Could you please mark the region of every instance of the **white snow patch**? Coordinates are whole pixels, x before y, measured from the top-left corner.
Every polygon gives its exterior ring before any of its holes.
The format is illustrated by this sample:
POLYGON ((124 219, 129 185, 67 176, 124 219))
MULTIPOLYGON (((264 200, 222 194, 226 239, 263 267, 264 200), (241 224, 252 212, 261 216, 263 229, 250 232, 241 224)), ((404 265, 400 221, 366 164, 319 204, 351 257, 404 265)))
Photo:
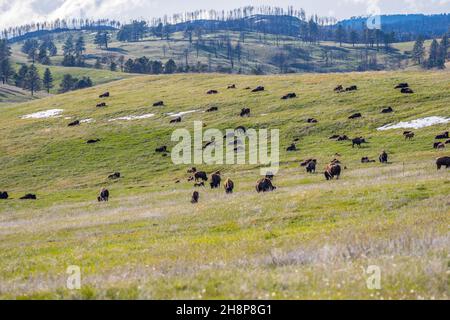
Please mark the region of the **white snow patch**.
POLYGON ((21 119, 42 119, 49 118, 60 117, 62 112, 65 110, 61 109, 50 109, 52 110, 48 110, 34 113, 22 116, 21 119))
POLYGON ((165 114, 171 117, 178 117, 182 116, 186 114, 197 112, 199 110, 187 110, 189 111, 184 111, 176 113, 170 112, 165 114))
POLYGON ((80 123, 90 123, 95 122, 95 120, 91 118, 87 119, 80 120, 80 123))
POLYGON ((156 115, 154 114, 143 114, 145 115, 137 116, 126 116, 113 119, 108 120, 109 122, 116 121, 124 120, 126 121, 137 120, 150 118, 156 115))
POLYGON ((383 131, 393 129, 418 129, 431 126, 438 124, 444 124, 450 122, 450 118, 446 118, 437 116, 432 116, 430 117, 422 118, 404 122, 400 122, 396 124, 388 124, 384 126, 377 128, 378 131, 383 131))

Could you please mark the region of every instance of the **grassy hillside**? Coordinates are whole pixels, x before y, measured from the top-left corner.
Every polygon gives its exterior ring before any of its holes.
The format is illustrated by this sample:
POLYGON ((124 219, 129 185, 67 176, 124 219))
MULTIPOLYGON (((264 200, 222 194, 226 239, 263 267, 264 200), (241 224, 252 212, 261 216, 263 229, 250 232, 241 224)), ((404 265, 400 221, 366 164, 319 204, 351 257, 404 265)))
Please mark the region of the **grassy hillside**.
POLYGON ((0 297, 19 298, 266 298, 375 298, 448 299, 447 275, 450 178, 448 169, 436 170, 435 158, 448 154, 448 150, 435 151, 432 146, 436 134, 449 129, 447 124, 415 130, 416 138, 406 142, 402 136, 403 129, 380 131, 375 129, 385 124, 431 116, 449 117, 450 89, 449 72, 443 72, 357 73, 317 75, 262 76, 202 75, 143 76, 23 104, 3 107, 0 122, 0 190, 8 190, 12 199, 0 202, 0 297), (279 188, 274 193, 256 194, 254 184, 259 177, 259 167, 255 165, 225 166, 196 165, 209 173, 220 169, 224 177, 232 177, 236 186, 234 195, 225 195, 223 190, 200 189, 200 204, 189 203, 193 188, 186 172, 189 165, 174 166, 169 158, 155 152, 155 148, 166 144, 172 150, 171 133, 176 128, 193 129, 193 120, 202 120, 210 128, 226 129, 238 127, 280 129, 281 168, 273 183, 279 188), (325 181, 322 169, 338 152, 345 167, 341 180, 325 181), (68 265, 80 265, 82 272, 82 289, 76 292, 65 289, 68 265), (381 267, 381 290, 367 290, 364 271, 370 264, 381 267), (327 139, 334 134, 365 137, 369 143, 353 150, 350 142, 339 142, 327 139), (64 110, 62 117, 49 119, 20 119, 23 115, 55 108, 64 110), (382 149, 390 154, 390 164, 361 164, 361 157, 377 158, 382 149), (300 159, 318 158, 318 173, 309 175, 299 165, 300 159), (170 126, 168 112, 199 110, 184 117, 181 123, 170 126), (110 203, 96 203, 97 192, 106 185, 112 194, 110 203), (417 93, 403 96, 393 87, 400 82, 408 82, 417 93), (358 85, 359 91, 339 94, 332 92, 337 84, 358 85), (152 119, 108 122, 119 117, 155 113, 152 119), (106 108, 95 108, 99 92, 111 91, 106 108), (66 125, 75 119, 92 119, 96 121, 71 128, 66 125), (19 201, 19 197, 29 192, 38 194, 38 201, 19 201), (267 91, 256 94, 242 88, 264 85, 267 91), (285 152, 286 147, 298 138, 298 152, 285 152), (251 118, 239 118, 242 107, 251 107, 251 118), (106 176, 119 170, 124 178, 112 182, 106 176), (296 92, 299 98, 283 101, 279 97, 289 92, 296 92), (381 114, 381 108, 392 105, 395 113, 381 114), (347 119, 354 112, 362 112, 363 118, 355 120, 347 119), (218 113, 201 113, 211 106, 219 107, 218 113), (101 138, 99 144, 87 145, 87 139, 101 138), (157 100, 164 100, 165 107, 151 107, 157 100), (205 95, 208 89, 220 90, 218 95, 205 95), (315 117, 320 123, 308 124, 305 119, 315 117), (225 89, 231 83, 236 83, 236 90, 225 89))

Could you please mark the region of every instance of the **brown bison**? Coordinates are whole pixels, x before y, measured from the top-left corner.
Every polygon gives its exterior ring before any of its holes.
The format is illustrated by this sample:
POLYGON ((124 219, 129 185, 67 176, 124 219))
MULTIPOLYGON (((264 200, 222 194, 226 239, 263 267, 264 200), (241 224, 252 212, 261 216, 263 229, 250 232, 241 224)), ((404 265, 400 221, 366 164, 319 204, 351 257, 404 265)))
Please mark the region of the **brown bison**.
POLYGON ((181 117, 177 117, 173 119, 170 121, 171 125, 173 123, 178 123, 182 121, 182 118, 181 117))
POLYGON ((68 124, 69 127, 76 126, 80 125, 80 121, 78 120, 76 120, 68 124))
POLYGON ((387 163, 388 161, 388 153, 387 155, 386 151, 384 151, 380 154, 379 159, 380 163, 387 163))
POLYGON ((108 92, 106 92, 102 94, 98 97, 101 98, 106 98, 110 96, 110 93, 108 92))
POLYGON ((339 161, 335 160, 333 160, 326 168, 324 174, 327 180, 332 180, 335 176, 337 180, 338 179, 339 179, 341 172, 341 167, 339 161))
POLYGON ((437 140, 444 139, 448 139, 449 137, 449 132, 447 131, 443 133, 436 136, 435 139, 437 140))
POLYGON ((227 194, 229 194, 233 193, 234 186, 234 182, 231 179, 227 178, 224 183, 224 188, 227 194))
POLYGON ((195 191, 194 191, 192 195, 191 202, 191 203, 196 204, 194 203, 198 203, 199 199, 199 192, 195 191))
POLYGON ((405 140, 409 139, 409 140, 413 139, 415 135, 414 132, 409 132, 405 134, 404 133, 405 140))
POLYGON ((37 198, 38 197, 34 194, 26 194, 26 195, 20 198, 20 200, 36 200, 37 198))
POLYGON ((354 114, 350 116, 349 115, 349 119, 354 119, 361 118, 362 116, 362 114, 360 113, 356 113, 354 114))
POLYGON ((207 181, 208 179, 207 174, 205 172, 201 171, 198 171, 194 173, 194 177, 195 181, 204 180, 202 181, 207 181))
POLYGON ((394 111, 392 107, 390 107, 382 109, 381 113, 385 114, 390 113, 392 113, 394 111))
POLYGON ((162 101, 158 101, 154 103, 153 102, 153 107, 162 106, 164 106, 164 102, 162 101))
POLYGON ((219 188, 221 183, 221 177, 219 173, 217 172, 213 174, 212 174, 211 178, 211 182, 210 183, 211 189, 219 188))
POLYGON ((88 139, 86 143, 88 144, 92 144, 102 141, 99 139, 90 139, 89 141, 88 139))
POLYGON ((445 144, 441 142, 435 142, 433 145, 434 149, 443 149, 445 148, 445 144))
POLYGON ((241 111, 240 116, 243 117, 247 116, 248 117, 250 116, 250 112, 251 112, 250 108, 243 108, 241 111))
POLYGON ((207 91, 208 96, 209 95, 214 94, 218 94, 218 91, 216 90, 211 90, 207 91))
POLYGON ((266 89, 262 86, 259 86, 257 87, 250 92, 260 92, 265 90, 266 89))
POLYGON ((218 111, 218 107, 211 107, 207 109, 206 112, 211 112, 218 111))
POLYGON ((98 107, 106 107, 106 103, 104 102, 100 103, 99 103, 95 106, 98 107))
POLYGON ((121 173, 120 172, 116 172, 108 176, 108 179, 114 179, 112 180, 116 179, 119 179, 121 177, 121 173))
POLYGON ((446 156, 447 157, 442 157, 437 159, 436 161, 437 169, 440 170, 442 166, 446 166, 444 167, 449 168, 450 166, 450 157, 446 156))
POLYGON ((267 178, 263 178, 259 180, 258 180, 256 184, 256 190, 258 193, 263 192, 268 192, 272 191, 276 189, 275 185, 274 187, 271 180, 267 178))
POLYGON ((9 196, 7 192, 5 191, 1 192, 0 193, 0 198, 1 200, 5 200, 9 198, 9 196))
POLYGON ((295 98, 297 97, 296 93, 289 93, 285 95, 280 99, 285 100, 295 98))
POLYGON ((110 194, 108 189, 104 188, 103 188, 100 193, 100 194, 97 199, 99 203, 100 202, 108 202, 109 200, 109 198, 110 194))
POLYGON ((364 138, 360 137, 353 139, 352 140, 352 146, 354 149, 355 145, 359 147, 361 147, 361 144, 366 143, 366 140, 364 138))

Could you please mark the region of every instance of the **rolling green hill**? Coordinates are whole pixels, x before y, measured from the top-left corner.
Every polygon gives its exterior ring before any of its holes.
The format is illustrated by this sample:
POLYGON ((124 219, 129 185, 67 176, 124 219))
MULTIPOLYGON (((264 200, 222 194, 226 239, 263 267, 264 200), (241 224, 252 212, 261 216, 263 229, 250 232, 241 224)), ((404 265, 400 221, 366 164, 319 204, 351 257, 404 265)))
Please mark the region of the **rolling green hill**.
POLYGON ((225 298, 274 299, 286 298, 383 299, 405 298, 448 299, 447 280, 450 173, 447 169, 436 170, 435 158, 448 154, 448 149, 433 150, 434 135, 449 129, 448 123, 414 130, 416 136, 410 141, 403 138, 403 128, 377 131, 383 125, 435 116, 450 118, 450 84, 448 71, 429 71, 255 76, 207 74, 136 77, 17 105, 3 105, 0 124, 0 190, 9 192, 11 200, 0 200, 0 298, 86 298, 109 299, 138 298, 225 298), (200 189, 200 203, 190 204, 193 187, 185 171, 193 165, 174 165, 170 158, 154 151, 164 144, 172 150, 171 134, 177 127, 193 131, 193 120, 202 120, 207 128, 230 129, 238 127, 280 129, 280 171, 273 181, 278 190, 264 194, 255 193, 255 182, 259 177, 259 165, 194 165, 210 174, 216 170, 235 181, 235 193, 227 196, 223 190, 200 189), (337 154, 345 167, 340 180, 326 181, 322 170, 337 154), (71 265, 81 266, 82 289, 73 291, 66 289, 66 268, 71 265), (372 264, 381 269, 381 290, 369 290, 366 285, 368 274, 363 273, 372 264), (349 141, 338 142, 328 138, 335 134, 365 137, 369 143, 354 149, 349 141), (63 109, 61 117, 41 119, 21 119, 25 115, 52 109, 63 109), (309 175, 298 163, 310 157, 318 160, 318 173, 309 175), (360 163, 364 155, 376 160, 383 149, 390 154, 389 164, 360 163), (96 198, 101 187, 107 187, 112 194, 109 203, 97 203, 96 198), (185 115, 181 123, 171 124, 167 113, 197 110, 185 115), (405 96, 393 87, 401 82, 408 82, 415 93, 405 96), (359 86, 357 91, 337 94, 333 90, 338 84, 359 86), (96 108, 99 93, 111 92, 106 108, 96 108), (150 119, 109 121, 118 118, 154 114, 150 119), (241 119, 238 112, 245 107, 251 108, 251 117, 241 119), (26 193, 36 193, 37 201, 17 200, 26 193), (253 93, 243 88, 265 85, 266 91, 253 93), (67 127, 75 119, 93 119, 76 127, 67 127), (297 99, 281 100, 281 95, 295 91, 297 99), (298 151, 286 152, 286 148, 296 139, 298 151), (112 172, 120 172, 122 177, 116 181, 107 178, 112 172), (390 114, 382 114, 381 109, 389 106, 395 110, 390 114), (164 100, 165 107, 152 107, 153 102, 164 100), (363 118, 352 120, 347 118, 358 111, 363 118), (210 106, 219 107, 217 112, 203 113, 210 106), (218 95, 205 95, 209 89, 219 90, 218 95), (101 139, 97 144, 86 144, 87 139, 101 139), (318 123, 307 123, 307 118, 316 118, 318 123), (229 84, 236 84, 237 89, 226 89, 229 84))

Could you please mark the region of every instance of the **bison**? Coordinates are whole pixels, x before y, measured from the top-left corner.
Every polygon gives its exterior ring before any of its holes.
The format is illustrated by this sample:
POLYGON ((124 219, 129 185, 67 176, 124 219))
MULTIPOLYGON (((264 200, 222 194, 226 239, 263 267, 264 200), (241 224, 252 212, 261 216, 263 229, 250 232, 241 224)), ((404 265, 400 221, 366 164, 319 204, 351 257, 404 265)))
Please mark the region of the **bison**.
POLYGON ((241 117, 245 117, 245 116, 249 117, 250 115, 251 110, 248 108, 245 108, 241 109, 240 117, 241 115, 241 117))
POLYGON ((224 188, 226 193, 229 194, 233 193, 234 186, 234 182, 231 179, 227 178, 224 183, 224 188))
POLYGON ((207 109, 206 112, 211 112, 218 111, 218 107, 211 107, 207 109))
POLYGON ((24 196, 19 199, 21 200, 36 200, 37 198, 38 197, 34 194, 28 194, 24 195, 24 196))
POLYGON ((370 160, 369 157, 362 157, 361 159, 361 163, 373 163, 377 161, 374 160, 370 160))
POLYGON ((413 139, 415 135, 414 132, 409 132, 404 134, 405 140, 409 139, 409 140, 413 139))
POLYGON ((173 123, 178 123, 182 121, 182 118, 181 117, 177 117, 173 119, 170 121, 171 125, 173 123))
POLYGON ((109 200, 109 198, 110 194, 108 189, 104 188, 103 188, 100 193, 100 194, 97 199, 99 203, 100 202, 108 202, 109 200))
POLYGON ((99 103, 95 106, 98 107, 106 107, 106 103, 104 102, 100 103, 99 103))
POLYGON ((5 200, 9 198, 9 196, 7 192, 5 191, 1 192, 0 193, 0 198, 1 200, 5 200))
POLYGON ((341 167, 338 161, 333 161, 327 166, 325 171, 324 174, 327 180, 332 180, 335 176, 337 180, 338 179, 339 179, 341 172, 341 167))
POLYGON ((402 83, 398 84, 396 87, 395 85, 395 89, 399 89, 408 88, 409 86, 409 84, 407 83, 402 83))
POLYGON ((102 141, 99 139, 90 139, 85 143, 89 144, 93 144, 102 141))
POLYGON ((212 174, 211 178, 211 182, 210 183, 211 189, 219 188, 221 183, 221 177, 219 173, 217 172, 213 174, 212 174))
POLYGON ((260 86, 256 87, 256 88, 251 91, 253 92, 260 92, 265 90, 266 89, 262 86, 260 86))
POLYGON ((202 181, 207 181, 208 179, 208 178, 206 173, 202 171, 199 171, 194 173, 194 177, 195 181, 204 180, 202 181))
POLYGON ((209 95, 214 94, 218 94, 218 91, 216 90, 211 90, 207 91, 208 96, 209 95))
POLYGON ((387 163, 388 161, 388 153, 387 155, 386 151, 384 151, 380 154, 379 159, 380 163, 387 163))
POLYGON ((285 150, 289 152, 293 151, 297 151, 296 145, 293 143, 285 150))
POLYGON ((167 152, 167 146, 163 146, 156 148, 155 151, 156 152, 160 153, 165 152, 167 152))
POLYGON ((121 177, 121 173, 120 172, 116 172, 108 176, 108 179, 113 179, 111 180, 119 179, 121 177))
POLYGON ((448 139, 449 137, 449 132, 447 131, 443 133, 436 136, 435 139, 437 140, 444 139, 448 139))
POLYGON ((450 166, 450 157, 446 156, 447 157, 442 157, 437 159, 436 161, 437 169, 440 170, 442 166, 446 166, 444 167, 449 168, 450 166))
POLYGON ((390 113, 392 113, 394 111, 392 107, 389 107, 382 109, 381 113, 385 114, 390 113))
POLYGON ((158 101, 154 103, 153 102, 153 107, 162 106, 164 106, 164 102, 162 101, 158 101))
POLYGON ((295 98, 297 97, 296 93, 289 93, 285 95, 280 99, 285 100, 295 98))
POLYGON ((307 123, 319 123, 317 122, 319 121, 314 118, 308 118, 307 121, 307 123))
POLYGON ((350 116, 349 115, 349 119, 354 119, 363 117, 362 116, 362 114, 360 113, 356 113, 354 114, 350 116))
POLYGON ((101 98, 106 98, 110 96, 110 93, 108 92, 106 92, 102 94, 98 97, 101 98))
POLYGON ((317 161, 315 159, 311 160, 306 166, 306 169, 307 173, 315 173, 316 169, 316 167, 317 161))
POLYGON ((414 92, 412 89, 408 88, 402 88, 401 91, 402 94, 413 94, 414 92))
POLYGON ((69 127, 76 126, 80 125, 80 121, 78 120, 76 120, 68 124, 69 127))
POLYGON ((258 193, 263 192, 268 192, 272 191, 276 189, 275 185, 274 187, 271 180, 267 178, 263 178, 259 180, 258 180, 256 184, 256 190, 258 193))
POLYGON ((234 84, 230 85, 228 85, 227 89, 236 89, 236 85, 234 84))
POLYGON ((191 202, 191 203, 196 204, 194 203, 198 203, 199 199, 199 192, 195 191, 194 191, 192 195, 191 202))
POLYGON ((434 149, 443 149, 445 148, 445 144, 441 142, 437 142, 433 144, 434 149))
POLYGON ((344 91, 344 89, 342 85, 338 85, 338 86, 334 88, 334 91, 339 93, 340 92, 344 91))
POLYGON ((356 85, 352 85, 352 86, 346 88, 345 91, 349 92, 350 91, 356 91, 358 89, 356 85))
POLYGON ((354 148, 356 144, 359 147, 361 147, 361 144, 366 143, 366 140, 364 138, 360 137, 353 139, 352 140, 352 147, 354 148))

